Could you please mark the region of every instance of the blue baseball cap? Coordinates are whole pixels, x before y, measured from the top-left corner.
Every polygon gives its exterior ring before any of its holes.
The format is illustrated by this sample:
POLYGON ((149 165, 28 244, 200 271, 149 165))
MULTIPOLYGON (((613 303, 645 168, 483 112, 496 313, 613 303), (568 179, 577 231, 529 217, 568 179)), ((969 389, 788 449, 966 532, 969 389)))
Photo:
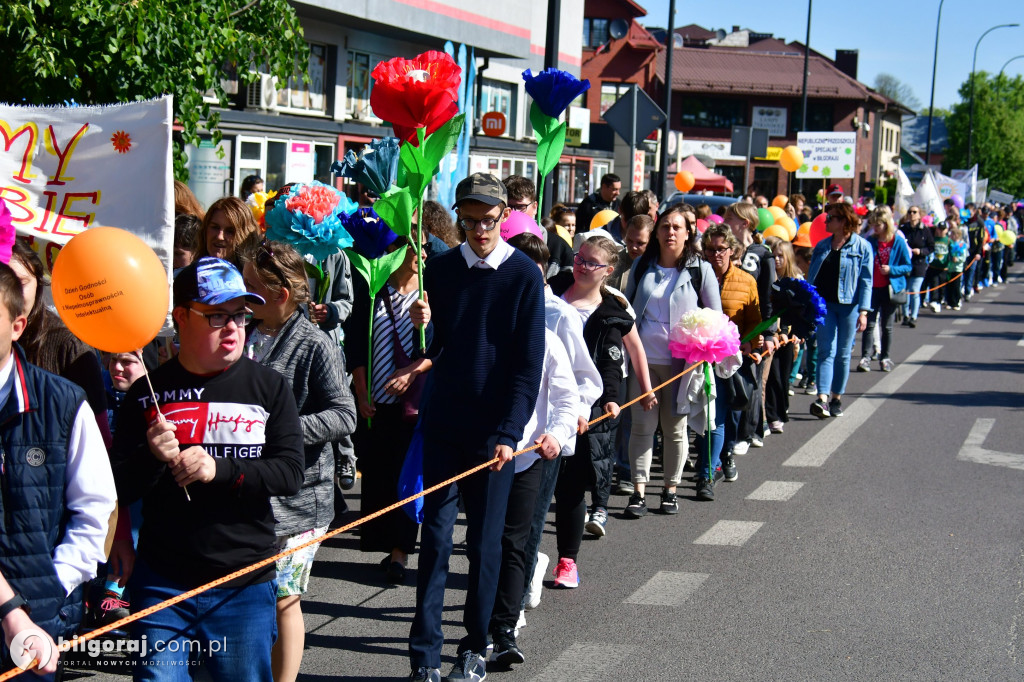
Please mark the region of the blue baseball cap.
POLYGON ((174 307, 185 306, 192 301, 209 305, 218 305, 237 298, 243 297, 250 301, 263 305, 266 301, 260 296, 247 291, 241 274, 233 264, 226 260, 213 257, 202 257, 197 261, 182 269, 174 279, 173 292, 174 307))

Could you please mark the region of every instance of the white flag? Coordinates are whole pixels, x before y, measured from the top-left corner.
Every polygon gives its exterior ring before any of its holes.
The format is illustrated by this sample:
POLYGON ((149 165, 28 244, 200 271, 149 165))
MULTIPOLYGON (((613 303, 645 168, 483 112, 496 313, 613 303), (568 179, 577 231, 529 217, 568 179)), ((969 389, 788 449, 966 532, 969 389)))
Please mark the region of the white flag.
POLYGON ((898 168, 896 191, 896 195, 894 199, 894 220, 899 223, 909 207, 911 198, 915 192, 911 182, 900 164, 898 168))
POLYGON ((963 196, 965 202, 976 202, 977 190, 977 181, 978 167, 976 163, 971 169, 964 170, 962 169, 955 169, 951 171, 952 178, 966 185, 965 194, 963 196))
POLYGON ((943 200, 939 193, 935 179, 933 175, 934 171, 929 170, 925 174, 922 179, 910 201, 910 204, 920 207, 923 214, 930 214, 934 215, 936 221, 943 221, 947 218, 943 205, 943 200))
POLYGON ((952 177, 944 175, 936 171, 932 171, 933 175, 939 194, 943 200, 950 199, 953 195, 957 195, 963 199, 966 194, 968 189, 966 184, 952 177))

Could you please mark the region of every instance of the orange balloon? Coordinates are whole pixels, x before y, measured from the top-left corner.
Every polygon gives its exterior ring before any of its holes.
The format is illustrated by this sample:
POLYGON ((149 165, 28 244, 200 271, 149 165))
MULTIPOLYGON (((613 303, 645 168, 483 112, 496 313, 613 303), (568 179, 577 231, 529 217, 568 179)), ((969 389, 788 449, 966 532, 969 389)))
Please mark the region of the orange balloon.
POLYGON ((681 192, 685 193, 691 190, 694 186, 696 181, 694 175, 688 171, 681 171, 675 175, 674 180, 675 187, 681 192))
POLYGON ((785 206, 789 203, 788 197, 784 195, 779 195, 774 198, 771 205, 777 207, 785 210, 785 206))
POLYGON ((784 225, 776 224, 767 228, 761 235, 766 238, 774 236, 786 241, 790 241, 789 231, 784 225))
POLYGON ((791 173, 800 169, 804 163, 804 156, 802 151, 795 145, 791 145, 784 148, 781 154, 779 161, 784 170, 791 173))
POLYGON ((52 271, 51 286, 54 303, 61 318, 70 331, 85 343, 100 350, 113 353, 131 352, 143 347, 154 339, 164 324, 167 314, 170 294, 167 273, 157 254, 137 236, 124 230, 111 227, 94 227, 72 238, 60 251, 52 271))
POLYGON ((783 219, 779 220, 777 224, 779 224, 786 228, 789 234, 789 238, 790 242, 796 236, 798 229, 796 223, 788 215, 783 219))
POLYGON ((783 209, 773 205, 767 208, 768 212, 772 215, 775 220, 775 224, 779 222, 783 219, 788 217, 783 209))
POLYGON ((591 221, 589 228, 591 230, 603 227, 615 219, 619 217, 618 212, 610 209, 604 209, 595 214, 591 221))

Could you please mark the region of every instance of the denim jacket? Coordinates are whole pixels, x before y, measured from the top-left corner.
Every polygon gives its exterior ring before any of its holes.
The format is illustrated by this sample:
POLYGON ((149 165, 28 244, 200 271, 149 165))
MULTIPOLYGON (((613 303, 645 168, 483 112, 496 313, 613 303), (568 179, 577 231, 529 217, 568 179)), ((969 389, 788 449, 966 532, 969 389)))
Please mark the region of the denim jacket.
MULTIPOLYGON (((894 236, 894 242, 889 257, 889 282, 892 289, 892 293, 897 294, 905 290, 907 286, 906 276, 911 273, 912 268, 910 251, 906 241, 897 231, 894 236)), ((872 235, 867 239, 875 256, 878 251, 878 235, 872 235)))
MULTIPOLYGON (((873 280, 873 251, 867 240, 856 234, 851 234, 850 238, 840 251, 838 298, 841 304, 855 303, 860 311, 870 311, 873 280)), ((813 284, 823 263, 831 250, 831 237, 820 241, 814 248, 808 273, 807 280, 813 284)))

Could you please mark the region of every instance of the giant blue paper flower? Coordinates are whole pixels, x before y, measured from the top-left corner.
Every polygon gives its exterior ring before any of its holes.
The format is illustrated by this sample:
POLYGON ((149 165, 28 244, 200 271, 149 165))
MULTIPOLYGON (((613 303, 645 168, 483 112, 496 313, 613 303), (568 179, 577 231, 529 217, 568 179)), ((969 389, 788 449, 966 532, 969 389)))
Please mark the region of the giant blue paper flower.
POLYGON ((579 80, 570 73, 551 67, 534 76, 529 68, 522 73, 525 84, 525 89, 544 114, 553 118, 559 117, 574 100, 590 88, 589 80, 579 80))
POLYGON ((369 260, 374 260, 385 254, 388 246, 399 237, 388 226, 372 209, 364 208, 342 218, 343 225, 351 236, 353 240, 352 249, 369 260))
POLYGON ((793 334, 800 338, 806 338, 820 325, 824 322, 827 311, 825 302, 814 286, 803 279, 793 278, 781 278, 772 285, 771 300, 773 310, 777 311, 783 326, 789 326, 793 334))
POLYGON ((363 152, 362 156, 358 156, 350 149, 341 161, 335 161, 331 166, 332 171, 361 183, 377 195, 383 195, 396 181, 400 155, 399 140, 392 136, 370 142, 370 149, 363 152))
POLYGON ((292 186, 287 196, 277 198, 272 209, 265 214, 266 232, 267 239, 289 243, 304 255, 310 255, 318 261, 322 261, 352 244, 352 238, 345 229, 339 217, 356 210, 357 205, 333 187, 315 181, 308 184, 299 183, 292 186))

